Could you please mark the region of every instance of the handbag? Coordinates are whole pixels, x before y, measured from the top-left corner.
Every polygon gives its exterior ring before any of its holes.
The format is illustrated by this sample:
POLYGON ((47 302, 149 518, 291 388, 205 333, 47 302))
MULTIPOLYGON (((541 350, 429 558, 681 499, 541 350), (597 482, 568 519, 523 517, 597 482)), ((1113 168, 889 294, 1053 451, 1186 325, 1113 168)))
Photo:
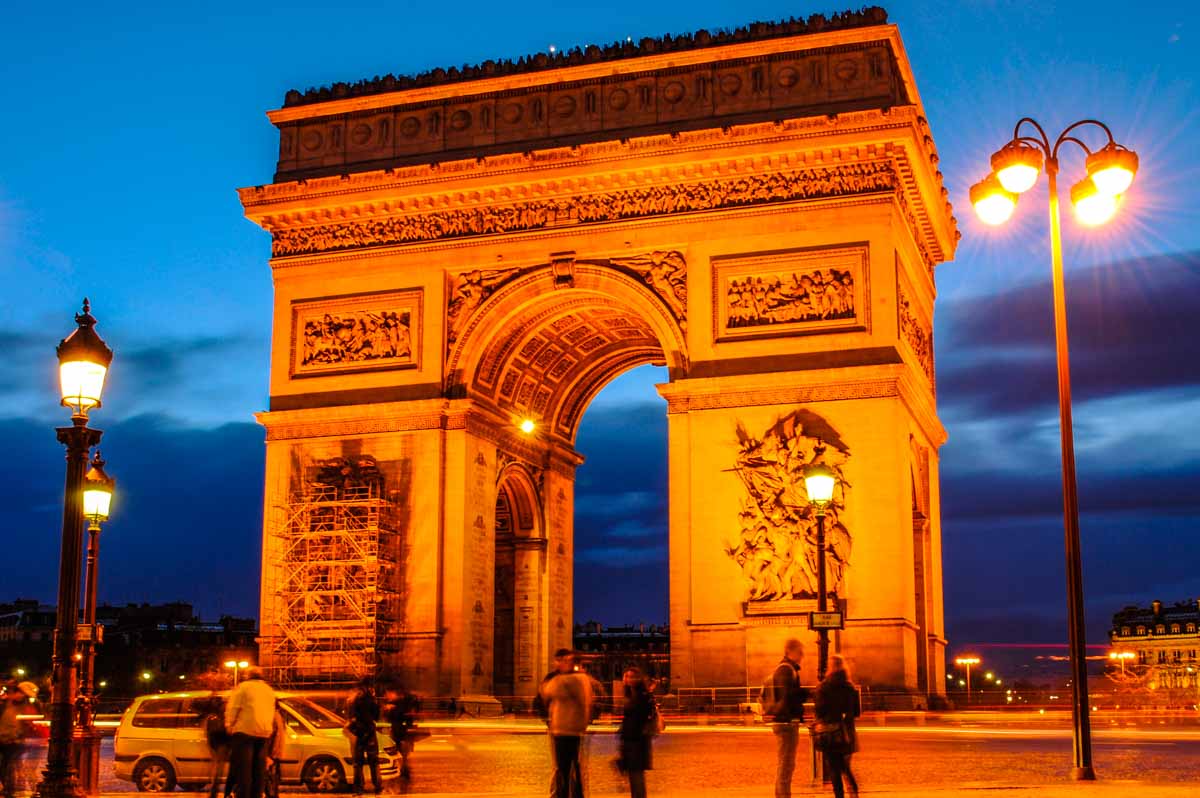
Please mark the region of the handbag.
POLYGON ((813 746, 820 752, 834 754, 842 754, 850 752, 852 746, 848 728, 844 718, 832 722, 824 721, 819 721, 814 724, 813 731, 813 746))
POLYGON ((643 735, 648 738, 653 738, 659 736, 665 729, 665 720, 660 711, 656 701, 650 699, 650 710, 643 728, 643 735))

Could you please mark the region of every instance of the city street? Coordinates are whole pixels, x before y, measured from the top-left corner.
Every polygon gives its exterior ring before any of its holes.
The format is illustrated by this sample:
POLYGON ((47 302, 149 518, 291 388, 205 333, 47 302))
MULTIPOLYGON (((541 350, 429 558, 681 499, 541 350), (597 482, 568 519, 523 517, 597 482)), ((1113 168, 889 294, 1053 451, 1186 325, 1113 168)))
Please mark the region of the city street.
MULTIPOLYGON (((860 727, 861 751, 853 761, 864 791, 912 788, 946 788, 970 785, 1035 785, 1067 782, 1070 763, 1070 734, 1066 728, 1020 727, 1016 724, 965 726, 922 726, 889 722, 883 726, 868 722, 860 727)), ((525 723, 505 731, 464 724, 421 742, 412 761, 414 776, 406 791, 416 794, 465 792, 528 795, 544 795, 549 777, 549 756, 546 737, 525 723)), ((671 726, 655 745, 655 766, 647 781, 651 792, 686 794, 690 790, 749 789, 770 795, 774 771, 774 739, 766 727, 671 726)), ((1148 728, 1100 729, 1094 733, 1095 765, 1102 781, 1187 782, 1200 778, 1200 728, 1165 724, 1148 728)), ((626 789, 610 762, 615 755, 615 735, 603 732, 592 735, 588 744, 589 793, 620 793, 626 789)), ((105 742, 101 789, 105 792, 129 792, 133 786, 111 778, 111 740, 105 742)), ((802 746, 796 782, 798 790, 809 783, 808 749, 802 746)))

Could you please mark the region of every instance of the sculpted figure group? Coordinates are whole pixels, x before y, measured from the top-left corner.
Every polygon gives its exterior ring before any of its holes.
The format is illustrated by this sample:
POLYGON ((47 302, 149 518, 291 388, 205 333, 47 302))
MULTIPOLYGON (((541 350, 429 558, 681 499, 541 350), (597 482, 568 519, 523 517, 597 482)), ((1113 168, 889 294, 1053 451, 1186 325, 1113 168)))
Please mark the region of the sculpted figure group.
POLYGON ((727 327, 731 328, 822 320, 854 319, 854 276, 848 271, 816 269, 800 275, 794 272, 788 275, 748 276, 730 281, 727 291, 727 327))
POLYGON ((816 597, 818 580, 816 514, 805 493, 804 470, 810 464, 821 461, 838 475, 838 487, 825 515, 827 591, 839 595, 851 550, 851 536, 840 517, 845 507, 846 485, 840 470, 850 454, 833 430, 822 419, 809 411, 798 410, 782 418, 761 437, 754 437, 739 425, 740 450, 734 468, 748 493, 738 519, 740 527, 736 539, 726 546, 726 553, 740 565, 748 583, 748 600, 759 601, 816 597))
POLYGON ((407 310, 395 311, 361 311, 339 314, 326 313, 321 319, 309 319, 304 324, 301 366, 343 364, 387 358, 411 358, 412 348, 410 327, 411 315, 407 310))

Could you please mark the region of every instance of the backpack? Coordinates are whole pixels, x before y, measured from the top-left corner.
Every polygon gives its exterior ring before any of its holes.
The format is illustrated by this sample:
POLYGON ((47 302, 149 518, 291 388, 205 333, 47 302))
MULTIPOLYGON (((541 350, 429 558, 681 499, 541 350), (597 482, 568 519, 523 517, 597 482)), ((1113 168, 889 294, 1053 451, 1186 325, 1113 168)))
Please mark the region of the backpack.
MULTIPOLYGON (((763 682, 758 695, 758 700, 762 708, 763 714, 773 714, 776 707, 783 700, 784 696, 777 696, 774 677, 782 665, 782 663, 772 670, 763 682)), ((794 679, 794 674, 790 674, 794 679)))

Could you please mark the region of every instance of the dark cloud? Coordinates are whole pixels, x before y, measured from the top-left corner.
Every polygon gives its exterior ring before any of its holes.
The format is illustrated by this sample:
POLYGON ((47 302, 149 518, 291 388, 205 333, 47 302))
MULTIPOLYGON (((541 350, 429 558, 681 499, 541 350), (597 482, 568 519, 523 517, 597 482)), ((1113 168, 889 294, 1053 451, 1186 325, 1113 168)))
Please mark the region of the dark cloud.
MULTIPOLYGON (((106 425, 101 449, 118 484, 112 518, 102 533, 99 600, 115 602, 185 600, 193 603, 207 617, 224 613, 257 616, 261 549, 263 430, 255 424, 231 424, 213 429, 191 429, 160 416, 142 416, 106 425)), ((14 500, 0 508, 0 524, 11 556, 0 558, 0 580, 7 598, 19 595, 55 601, 62 513, 63 450, 49 425, 21 419, 0 420, 0 438, 6 442, 6 456, 0 465, 0 476, 14 500)))
POLYGON ((639 622, 666 623, 668 610, 667 551, 667 472, 666 409, 663 401, 616 407, 592 407, 584 417, 575 447, 588 458, 577 471, 576 496, 575 621, 597 620, 610 625, 639 622))
MULTIPOLYGON (((1195 357, 1194 325, 1200 314, 1200 251, 1150 257, 1067 273, 1066 290, 1072 384, 1076 401, 1167 387, 1200 385, 1200 358, 1195 357)), ((1048 275, 1045 281, 986 296, 942 303, 938 311, 937 347, 940 402, 954 416, 1009 414, 1056 405, 1057 391, 1051 290, 1048 275)))

